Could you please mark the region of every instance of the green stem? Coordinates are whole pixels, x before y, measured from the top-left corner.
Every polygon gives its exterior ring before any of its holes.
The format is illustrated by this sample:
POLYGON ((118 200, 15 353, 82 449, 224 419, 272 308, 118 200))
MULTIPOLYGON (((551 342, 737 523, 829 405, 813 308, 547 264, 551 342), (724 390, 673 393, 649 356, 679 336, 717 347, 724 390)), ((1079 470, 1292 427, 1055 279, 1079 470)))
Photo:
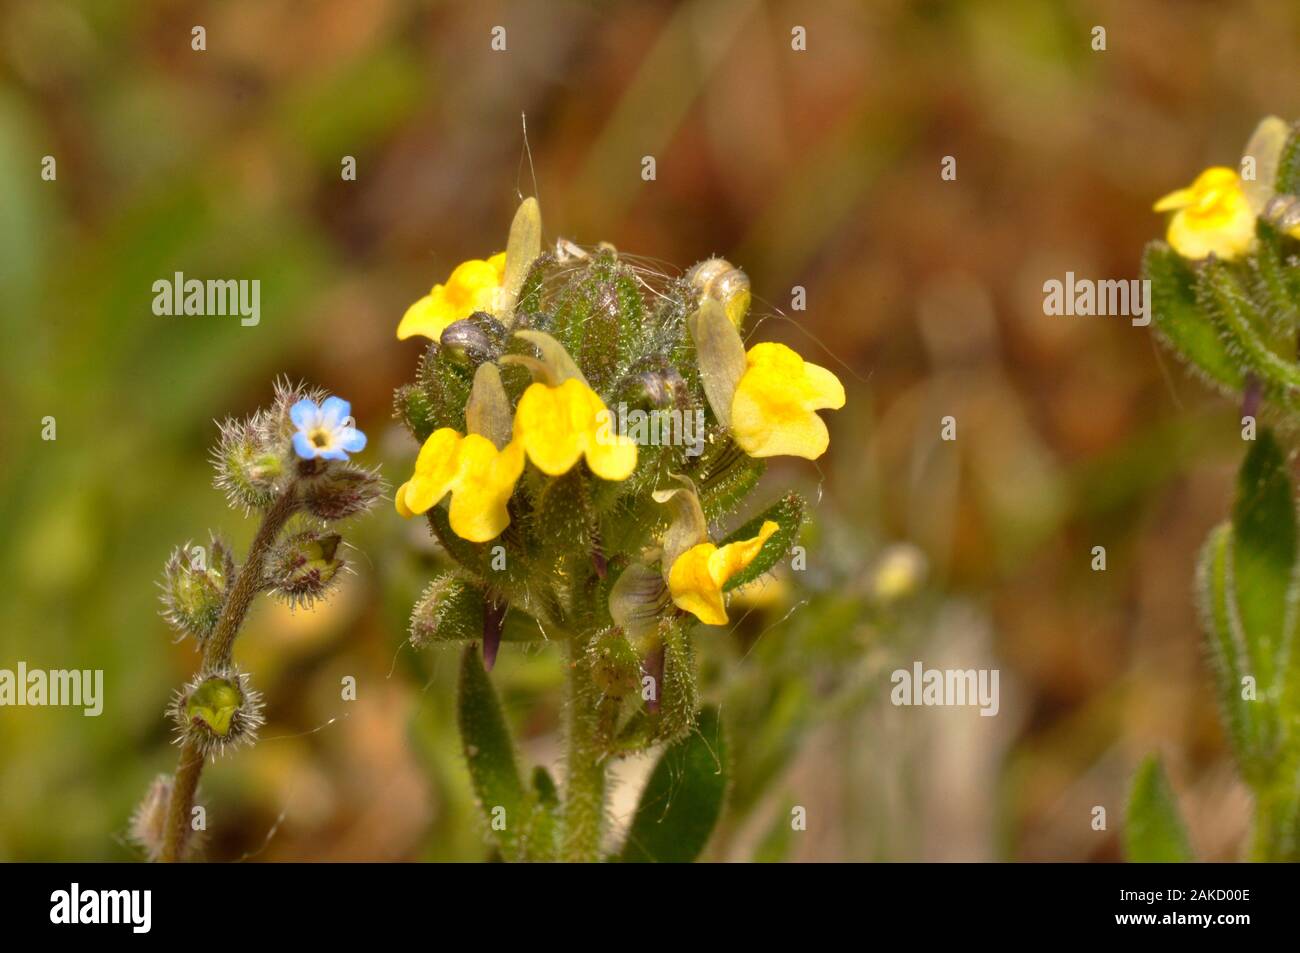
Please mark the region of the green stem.
POLYGON ((1300 852, 1296 841, 1298 804, 1296 794, 1287 784, 1274 784, 1257 790, 1255 801, 1255 819, 1251 850, 1251 859, 1258 862, 1295 862, 1300 852))
MULTIPOLYGON (((290 484, 265 515, 227 599, 215 629, 206 641, 203 659, 203 670, 215 669, 229 663, 234 642, 253 599, 262 586, 265 560, 280 532, 298 506, 296 481, 290 484)), ((182 747, 169 803, 160 862, 176 862, 183 858, 191 830, 191 815, 204 761, 203 753, 193 741, 187 740, 182 747)))
POLYGON ((567 642, 569 657, 569 685, 567 713, 567 767, 562 829, 561 860, 572 862, 593 862, 599 859, 604 812, 605 774, 603 751, 598 741, 599 723, 599 694, 594 684, 586 654, 586 638, 574 637, 567 642))

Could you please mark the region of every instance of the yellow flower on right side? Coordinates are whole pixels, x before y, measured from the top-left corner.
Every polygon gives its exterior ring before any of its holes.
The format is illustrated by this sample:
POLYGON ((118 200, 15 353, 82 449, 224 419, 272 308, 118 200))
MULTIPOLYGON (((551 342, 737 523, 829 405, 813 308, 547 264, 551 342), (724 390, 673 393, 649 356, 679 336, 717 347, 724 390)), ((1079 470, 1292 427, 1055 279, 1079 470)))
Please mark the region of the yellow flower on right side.
POLYGON ((731 429, 736 443, 751 457, 787 455, 816 459, 828 449, 829 437, 826 425, 815 411, 822 409, 839 409, 845 405, 845 392, 842 384, 832 371, 806 361, 789 347, 775 342, 764 342, 753 346, 746 354, 746 369, 738 382, 731 406, 731 429))
POLYGON ((699 543, 682 553, 671 565, 668 576, 668 586, 671 597, 676 606, 694 615, 702 622, 709 625, 722 625, 728 621, 723 593, 726 582, 749 566, 758 555, 765 543, 779 529, 776 522, 768 520, 763 523, 757 536, 718 547, 710 542, 699 543))
POLYGON ((1249 251, 1255 237, 1256 217, 1251 209, 1237 172, 1231 168, 1216 165, 1202 172, 1190 186, 1167 194, 1157 201, 1153 207, 1156 212, 1174 211, 1167 229, 1167 241, 1183 258, 1202 259, 1212 254, 1225 261, 1233 260, 1249 251))

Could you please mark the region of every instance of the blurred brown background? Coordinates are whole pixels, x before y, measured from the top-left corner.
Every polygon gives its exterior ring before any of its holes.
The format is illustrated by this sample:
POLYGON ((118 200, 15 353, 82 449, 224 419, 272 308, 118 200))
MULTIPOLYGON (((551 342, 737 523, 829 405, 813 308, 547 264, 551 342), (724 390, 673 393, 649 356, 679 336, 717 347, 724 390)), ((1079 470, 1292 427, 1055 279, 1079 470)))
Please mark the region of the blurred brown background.
MULTIPOLYGON (((722 253, 752 276, 760 336, 783 340, 845 379, 851 405, 832 418, 821 511, 847 536, 916 542, 930 561, 931 612, 918 649, 884 663, 999 667, 1000 716, 870 705, 810 733, 780 785, 810 816, 794 859, 1115 859, 1127 781, 1142 755, 1162 751, 1202 857, 1235 858, 1247 815, 1214 713, 1190 591, 1196 550, 1226 509, 1238 446, 1235 414, 1123 318, 1044 316, 1041 283, 1052 277, 1134 278, 1143 244, 1163 230, 1150 202, 1211 164, 1232 164, 1261 115, 1300 116, 1294 69, 1300 6, 1273 2, 716 2, 650 3, 231 0, 221 3, 12 1, 0 4, 0 280, 2 365, 0 666, 104 667, 108 696, 103 718, 52 709, 0 709, 0 859, 126 859, 125 818, 152 774, 173 768, 161 708, 195 663, 189 645, 170 646, 151 587, 171 546, 220 526, 244 545, 251 528, 223 507, 203 462, 218 418, 265 403, 275 374, 303 377, 348 398, 390 483, 401 481, 414 453, 390 421, 391 390, 412 375, 420 345, 393 339, 401 311, 462 260, 499 251, 518 193, 539 195, 547 237, 613 245, 674 270, 722 253), (153 316, 151 283, 172 273, 262 280, 262 322, 153 316), (938 441, 942 416, 958 418, 958 441, 938 441), (42 416, 58 418, 58 441, 40 441, 42 416), (45 154, 58 158, 56 183, 38 177, 45 154), (1108 831, 1091 829, 1093 805, 1108 808, 1108 831), (341 157, 356 157, 357 181, 340 180, 341 157), (207 51, 190 50, 193 25, 206 27, 207 51), (942 157, 956 157, 957 180, 940 181, 942 157), (493 26, 506 27, 507 51, 490 50, 493 26), (793 286, 806 288, 807 311, 791 311, 793 286), (1095 545, 1107 550, 1106 572, 1089 569, 1095 545), (642 181, 642 156, 655 156, 657 179, 642 181), (807 51, 791 50, 793 27, 805 27, 807 51), (1091 49, 1095 25, 1106 27, 1106 51, 1091 49)), ((357 576, 330 606, 310 614, 260 606, 238 653, 270 700, 268 741, 205 774, 213 855, 225 859, 477 859, 485 854, 459 766, 452 712, 453 656, 400 648, 405 615, 427 572, 423 534, 385 509, 355 529, 357 576), (358 676, 358 702, 337 701, 341 675, 358 676)), ((505 653, 498 675, 535 761, 554 759, 555 666, 505 653)), ((739 834, 714 856, 747 857, 739 834)), ((817 469, 792 466, 790 480, 818 481, 817 469)))

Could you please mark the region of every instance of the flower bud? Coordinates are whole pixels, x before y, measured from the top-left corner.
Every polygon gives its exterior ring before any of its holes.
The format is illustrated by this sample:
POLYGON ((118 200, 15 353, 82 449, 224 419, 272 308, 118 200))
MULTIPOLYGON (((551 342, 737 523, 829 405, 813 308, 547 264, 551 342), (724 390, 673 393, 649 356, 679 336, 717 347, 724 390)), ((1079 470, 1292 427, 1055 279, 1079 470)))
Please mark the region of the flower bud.
POLYGON ((746 274, 724 259, 712 258, 697 264, 688 272, 687 280, 705 298, 710 298, 722 304, 727 316, 735 326, 741 327, 749 309, 751 298, 750 282, 746 274))
POLYGON ((228 549, 218 537, 212 536, 207 550, 188 543, 174 551, 166 565, 162 588, 163 617, 180 633, 191 635, 201 643, 214 629, 224 606, 227 587, 234 574, 234 563, 228 549))
POLYGON ((383 484, 375 473, 348 465, 328 468, 318 479, 308 481, 302 492, 303 506, 310 514, 320 519, 330 521, 341 520, 365 511, 377 501, 383 489, 383 484))
POLYGON ((231 506, 247 510, 267 508, 274 501, 277 491, 277 482, 285 470, 281 448, 273 442, 269 442, 265 420, 260 416, 246 422, 229 420, 222 424, 219 443, 213 454, 213 462, 217 472, 215 485, 225 492, 231 506))
POLYGON ((323 534, 309 530, 290 535, 278 545, 268 558, 267 585, 288 601, 291 606, 309 605, 324 595, 346 562, 337 554, 342 538, 339 534, 323 534))
POLYGON ((410 643, 418 649, 435 642, 478 640, 484 635, 484 600, 482 590, 455 574, 447 574, 436 578, 428 585, 413 611, 410 622, 410 643))
POLYGON ((222 754, 227 746, 235 747, 255 741, 257 728, 264 723, 261 694, 249 688, 247 675, 233 668, 222 668, 207 674, 201 673, 184 686, 173 698, 171 715, 178 729, 178 740, 194 740, 204 755, 222 754))
POLYGON ((495 361, 501 354, 506 336, 505 328, 487 313, 477 313, 467 318, 452 322, 442 332, 439 343, 443 351, 475 366, 490 361, 495 361))
POLYGON ((594 684, 609 697, 620 698, 632 693, 639 687, 641 664, 638 654, 619 628, 614 627, 607 630, 594 638, 587 649, 594 684))
POLYGON ((167 816, 173 784, 172 775, 160 774, 151 783, 131 817, 128 830, 129 838, 144 851, 149 860, 154 861, 161 855, 165 834, 167 816))

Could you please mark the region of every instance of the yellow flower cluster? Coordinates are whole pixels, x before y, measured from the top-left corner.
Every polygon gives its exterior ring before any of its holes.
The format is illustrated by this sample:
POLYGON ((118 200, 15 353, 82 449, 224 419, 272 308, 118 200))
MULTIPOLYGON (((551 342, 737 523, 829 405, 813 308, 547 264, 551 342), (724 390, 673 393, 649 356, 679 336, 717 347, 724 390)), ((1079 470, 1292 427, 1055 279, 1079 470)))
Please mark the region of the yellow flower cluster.
MULTIPOLYGON (((423 443, 412 477, 396 491, 395 508, 405 517, 426 512, 450 493, 449 522, 454 533, 467 540, 486 543, 510 525, 509 502, 527 459, 548 476, 564 475, 582 459, 595 476, 610 481, 626 480, 636 468, 639 448, 629 437, 611 433, 609 412, 600 396, 584 382, 566 354, 557 366, 568 371, 531 384, 517 402, 507 444, 501 448, 485 435, 440 428, 423 443)), ((756 458, 787 454, 816 460, 828 447, 828 431, 816 411, 843 407, 845 390, 833 372, 808 362, 783 344, 761 343, 744 352, 732 308, 728 311, 725 329, 711 328, 712 337, 700 349, 702 365, 709 364, 710 401, 743 451, 756 458)), ((750 565, 779 526, 767 520, 756 537, 720 546, 705 540, 664 561, 665 582, 674 604, 710 625, 727 622, 723 590, 727 582, 750 565)), ((437 341, 448 325, 477 311, 492 311, 502 302, 506 255, 459 264, 448 279, 407 309, 397 331, 399 339, 419 334, 437 341)), ((713 280, 734 299, 748 301, 748 281, 716 265, 713 280)))

